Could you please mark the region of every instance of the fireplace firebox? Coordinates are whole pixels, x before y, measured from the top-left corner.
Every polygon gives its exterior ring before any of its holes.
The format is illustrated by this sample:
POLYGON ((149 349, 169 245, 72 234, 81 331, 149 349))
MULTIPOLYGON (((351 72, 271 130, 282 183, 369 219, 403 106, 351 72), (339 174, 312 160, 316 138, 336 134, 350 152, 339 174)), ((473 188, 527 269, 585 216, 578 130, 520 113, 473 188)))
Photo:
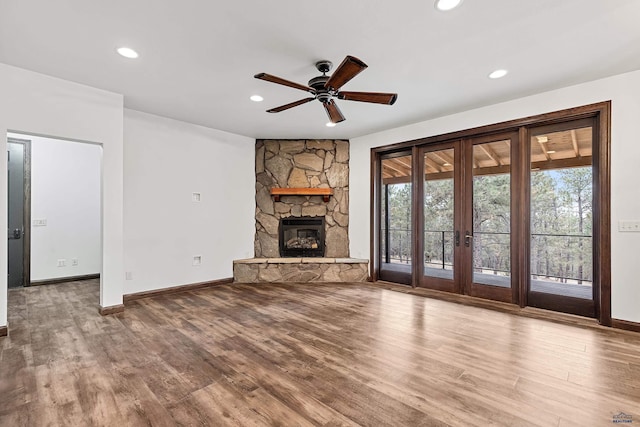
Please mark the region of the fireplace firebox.
POLYGON ((323 257, 325 252, 325 221, 324 217, 289 217, 280 219, 279 230, 279 248, 281 257, 323 257))

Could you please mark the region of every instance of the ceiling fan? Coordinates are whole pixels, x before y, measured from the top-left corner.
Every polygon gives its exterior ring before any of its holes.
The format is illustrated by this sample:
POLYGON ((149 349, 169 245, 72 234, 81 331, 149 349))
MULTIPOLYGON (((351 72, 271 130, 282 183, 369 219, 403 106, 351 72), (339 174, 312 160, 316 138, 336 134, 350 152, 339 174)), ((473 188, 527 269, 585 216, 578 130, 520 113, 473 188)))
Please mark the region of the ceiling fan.
POLYGON ((305 91, 311 93, 313 97, 306 98, 268 110, 269 113, 277 113, 312 101, 317 99, 322 103, 332 123, 343 122, 345 118, 336 104, 334 99, 393 105, 397 98, 397 94, 393 93, 365 92, 341 91, 339 89, 354 77, 368 67, 364 62, 354 56, 347 56, 330 77, 325 74, 331 70, 333 64, 327 60, 318 61, 315 66, 323 75, 312 78, 307 86, 265 73, 255 74, 255 78, 305 91))

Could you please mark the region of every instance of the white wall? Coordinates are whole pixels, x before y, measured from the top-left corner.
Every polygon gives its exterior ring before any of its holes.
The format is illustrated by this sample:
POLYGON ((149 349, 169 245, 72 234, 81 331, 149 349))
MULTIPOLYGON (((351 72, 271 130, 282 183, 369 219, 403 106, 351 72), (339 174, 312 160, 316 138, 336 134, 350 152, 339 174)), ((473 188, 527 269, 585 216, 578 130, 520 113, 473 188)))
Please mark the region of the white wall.
POLYGON ((125 222, 125 270, 132 278, 125 282, 124 294, 232 277, 232 263, 234 259, 253 257, 253 236, 255 228, 255 175, 254 170, 255 140, 249 138, 130 110, 125 110, 124 216, 125 222), (202 256, 201 266, 193 266, 193 256, 202 256), (192 195, 195 191, 201 194, 201 202, 192 202, 192 195))
POLYGON ((31 281, 36 281, 64 277, 98 274, 101 269, 101 242, 100 237, 101 199, 100 190, 102 149, 99 145, 75 142, 43 137, 10 133, 9 137, 31 140, 31 214, 32 218, 31 235, 31 281), (46 226, 33 226, 33 220, 46 220, 46 226), (64 258, 66 265, 61 268, 56 262, 64 258), (73 265, 72 259, 77 260, 77 265, 73 265))
MULTIPOLYGON (((127 164, 126 225, 124 221, 124 119, 123 96, 6 65, 0 64, 0 134, 7 135, 10 131, 23 134, 37 135, 98 144, 102 147, 102 211, 101 224, 102 258, 100 306, 107 307, 122 304, 122 294, 232 277, 232 259, 252 257, 255 200, 254 187, 254 140, 248 138, 133 111, 126 111, 127 164), (198 204, 191 203, 191 192, 201 192, 203 201, 198 204), (127 253, 127 271, 132 273, 132 280, 125 282, 124 257, 127 253), (193 254, 202 256, 202 266, 191 266, 193 254), (219 229, 215 226, 221 221, 230 224, 219 229), (122 234, 127 231, 126 245, 122 234)), ((0 168, 0 221, 7 222, 7 172, 5 161, 0 168)), ((6 278, 0 282, 0 326, 7 325, 7 291, 6 278)), ((0 277, 7 278, 7 246, 0 244, 0 277)), ((6 240, 6 227, 0 227, 0 239, 6 240)), ((0 138, 0 149, 6 150, 6 138, 0 138)))
MULTIPOLYGON (((0 135, 6 135, 10 131, 85 141, 101 144, 103 148, 102 204, 103 208, 102 223, 103 259, 102 264, 100 305, 104 307, 120 304, 122 300, 123 269, 122 242, 122 180, 123 96, 13 67, 0 63, 0 135)), ((7 244, 0 245, 0 326, 7 325, 7 244)), ((0 241, 6 241, 7 207, 7 162, 0 162, 0 221, 6 225, 0 228, 0 241)), ((6 151, 6 136, 0 139, 0 150, 6 151)))
POLYGON ((617 231, 618 220, 640 220, 640 202, 638 164, 640 157, 640 134, 637 126, 640 115, 640 71, 629 73, 519 99, 415 124, 379 133, 352 139, 350 146, 351 151, 350 212, 351 218, 360 218, 350 222, 351 255, 360 258, 369 258, 370 172, 370 148, 456 131, 608 100, 612 100, 612 204, 612 318, 640 322, 640 281, 638 271, 638 255, 640 251, 640 233, 621 233, 617 231))

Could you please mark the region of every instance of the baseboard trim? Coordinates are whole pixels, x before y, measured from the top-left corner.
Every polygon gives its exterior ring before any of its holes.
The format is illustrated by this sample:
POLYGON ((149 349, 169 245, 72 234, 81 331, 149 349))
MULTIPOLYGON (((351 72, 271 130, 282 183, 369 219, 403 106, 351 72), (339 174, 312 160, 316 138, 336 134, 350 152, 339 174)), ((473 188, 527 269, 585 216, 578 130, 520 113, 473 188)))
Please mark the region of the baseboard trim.
POLYGON ((103 316, 105 316, 119 313, 124 312, 125 307, 122 303, 118 305, 103 307, 99 307, 99 314, 103 316))
POLYGON ((149 291, 127 294, 123 295, 124 304, 140 299, 165 295, 180 293, 195 290, 222 285, 233 284, 233 278, 225 278, 218 280, 182 285, 149 291))
POLYGON ((0 337, 8 336, 8 328, 7 326, 4 326, 0 327, 0 337))
POLYGON ((612 327, 615 328, 630 331, 636 332, 640 332, 640 323, 629 321, 617 319, 612 319, 612 327))
POLYGON ((90 274, 88 275, 72 276, 56 278, 36 281, 31 281, 28 286, 40 286, 45 285, 65 283, 70 282, 96 279, 100 279, 100 274, 90 274))

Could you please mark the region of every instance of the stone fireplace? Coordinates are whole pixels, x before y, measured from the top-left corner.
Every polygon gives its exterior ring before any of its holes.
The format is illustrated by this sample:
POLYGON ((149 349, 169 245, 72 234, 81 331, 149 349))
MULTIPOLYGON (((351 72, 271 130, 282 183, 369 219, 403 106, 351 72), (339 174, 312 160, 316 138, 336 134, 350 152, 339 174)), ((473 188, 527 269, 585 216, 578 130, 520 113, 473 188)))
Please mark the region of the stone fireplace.
POLYGON ((279 257, 279 219, 291 217, 325 217, 325 257, 349 257, 348 227, 349 223, 349 142, 345 140, 257 140, 256 145, 256 231, 254 245, 255 257, 279 257), (331 188, 334 192, 327 203, 321 196, 282 196, 276 203, 270 192, 273 187, 286 188, 331 188))
POLYGON ((349 140, 257 140, 255 162, 256 184, 256 198, 254 252, 256 258, 234 261, 234 281, 240 282, 285 281, 326 281, 333 282, 366 280, 368 276, 368 261, 349 259, 349 140), (284 231, 289 224, 302 221, 309 223, 284 236, 284 231), (299 194, 272 196, 272 189, 295 189, 299 194), (311 195, 303 189, 330 189, 330 195, 311 195))

